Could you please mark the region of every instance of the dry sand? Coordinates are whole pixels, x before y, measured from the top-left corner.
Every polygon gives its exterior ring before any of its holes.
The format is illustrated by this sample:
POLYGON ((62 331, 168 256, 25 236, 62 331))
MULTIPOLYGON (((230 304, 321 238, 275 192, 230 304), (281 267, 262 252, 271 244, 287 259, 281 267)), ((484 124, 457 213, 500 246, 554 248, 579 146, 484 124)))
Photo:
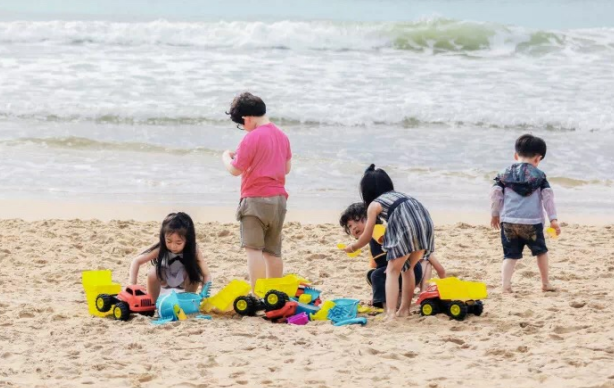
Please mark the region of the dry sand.
MULTIPOLYGON (((565 225, 559 241, 550 241, 552 283, 561 289, 558 293, 541 293, 537 265, 529 256, 520 263, 514 277, 515 295, 501 295, 499 285, 501 250, 497 232, 484 227, 459 223, 437 227, 437 246, 440 260, 452 276, 487 282, 490 295, 483 315, 456 322, 443 315, 424 318, 417 314, 389 325, 372 316, 367 326, 335 327, 324 321, 300 327, 269 323, 260 318, 241 318, 231 315, 217 316, 211 321, 191 320, 153 327, 149 318, 137 316, 126 323, 89 316, 81 284, 81 270, 112 268, 115 280, 126 284, 130 259, 155 240, 159 222, 122 221, 44 220, 38 221, 4 220, 0 222, 0 386, 45 387, 103 386, 108 387, 217 387, 252 386, 275 387, 387 387, 391 386, 448 387, 468 386, 481 387, 614 387, 614 226, 565 225)), ((285 226, 285 269, 311 279, 326 299, 338 297, 370 298, 370 289, 363 278, 367 269, 367 258, 350 259, 334 248, 337 242, 348 241, 339 228, 331 224, 301 224, 292 221, 285 226)), ((233 278, 246 279, 245 257, 238 244, 238 225, 210 222, 197 224, 198 239, 214 276, 214 292, 233 278)), ((144 285, 144 267, 139 282, 144 285)))

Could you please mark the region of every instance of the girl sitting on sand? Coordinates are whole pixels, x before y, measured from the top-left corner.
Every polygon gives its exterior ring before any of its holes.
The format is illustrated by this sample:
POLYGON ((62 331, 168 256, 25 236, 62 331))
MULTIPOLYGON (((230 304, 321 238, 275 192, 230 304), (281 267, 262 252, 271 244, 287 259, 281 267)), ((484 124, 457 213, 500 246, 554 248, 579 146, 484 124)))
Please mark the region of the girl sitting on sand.
POLYGON ((394 191, 393 182, 385 171, 381 169, 375 169, 375 165, 371 164, 365 173, 361 181, 361 194, 367 210, 367 219, 363 232, 356 242, 346 247, 346 252, 350 253, 365 246, 371 238, 377 218, 380 217, 387 222, 387 228, 382 248, 387 252, 386 257, 387 262, 385 287, 387 319, 393 319, 397 316, 401 317, 408 316, 411 302, 411 296, 415 287, 414 266, 426 255, 434 251, 434 226, 428 211, 419 201, 407 195, 394 191), (399 289, 398 278, 402 271, 402 283, 401 304, 396 312, 399 289))
POLYGON ((147 290, 155 303, 159 295, 161 287, 181 288, 188 292, 196 292, 199 286, 211 280, 211 275, 196 242, 195 229, 194 224, 190 216, 182 212, 168 214, 162 223, 159 235, 159 241, 133 260, 130 267, 130 284, 133 285, 137 283, 139 267, 148 261, 155 265, 149 271, 147 278, 147 290))

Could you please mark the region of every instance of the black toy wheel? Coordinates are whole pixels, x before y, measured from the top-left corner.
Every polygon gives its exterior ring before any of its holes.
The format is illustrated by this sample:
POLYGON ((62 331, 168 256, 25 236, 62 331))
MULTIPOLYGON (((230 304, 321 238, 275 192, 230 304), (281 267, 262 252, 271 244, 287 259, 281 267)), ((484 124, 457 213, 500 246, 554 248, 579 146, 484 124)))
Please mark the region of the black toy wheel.
POLYGON ((283 292, 275 290, 270 290, 272 291, 267 292, 264 298, 264 305, 266 310, 269 311, 277 310, 283 307, 289 299, 288 295, 283 292))
POLYGON ((116 320, 121 320, 126 321, 129 319, 130 313, 130 309, 127 303, 123 302, 118 302, 115 306, 113 310, 113 315, 116 320))
POLYGON ((155 310, 151 311, 142 312, 141 315, 143 315, 149 317, 153 317, 155 314, 155 310))
POLYGON ((464 319, 467 314, 468 310, 467 306, 464 302, 460 301, 453 301, 449 303, 448 308, 448 315, 454 319, 459 320, 459 321, 464 319))
POLYGON ((469 313, 471 313, 477 316, 480 316, 483 312, 483 303, 480 301, 476 301, 471 307, 470 305, 469 313))
POLYGON ((110 311, 111 307, 114 302, 114 297, 110 295, 106 294, 101 294, 99 295, 98 295, 95 302, 97 310, 104 313, 110 311))
POLYGON ((236 298, 233 305, 234 309, 239 315, 246 316, 254 316, 257 309, 258 302, 257 299, 252 296, 241 296, 236 298))
POLYGON ((440 312, 439 305, 438 303, 432 300, 425 300, 421 303, 420 308, 420 314, 423 316, 431 316, 439 313, 440 312))

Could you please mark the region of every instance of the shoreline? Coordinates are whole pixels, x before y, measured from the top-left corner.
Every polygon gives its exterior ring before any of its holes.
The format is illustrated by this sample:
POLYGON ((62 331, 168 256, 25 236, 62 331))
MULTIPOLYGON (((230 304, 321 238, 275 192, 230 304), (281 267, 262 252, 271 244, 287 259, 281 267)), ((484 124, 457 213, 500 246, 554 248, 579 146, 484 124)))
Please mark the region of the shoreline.
MULTIPOLYGON (((0 199, 0 219, 21 219, 28 222, 52 219, 67 220, 75 219, 86 220, 94 219, 107 222, 112 220, 161 221, 169 212, 183 211, 187 213, 197 222, 208 222, 235 223, 235 208, 230 206, 217 206, 177 205, 72 201, 68 200, 30 200, 0 199)), ((461 223, 479 226, 489 225, 490 219, 488 211, 480 212, 468 210, 456 210, 452 212, 444 209, 436 209, 429 211, 436 225, 447 225, 461 223)), ((289 207, 285 222, 298 222, 304 224, 337 224, 342 208, 338 210, 311 210, 303 208, 295 208, 289 207)), ((574 213, 565 216, 559 220, 561 223, 599 226, 614 225, 612 217, 590 214, 574 213)))

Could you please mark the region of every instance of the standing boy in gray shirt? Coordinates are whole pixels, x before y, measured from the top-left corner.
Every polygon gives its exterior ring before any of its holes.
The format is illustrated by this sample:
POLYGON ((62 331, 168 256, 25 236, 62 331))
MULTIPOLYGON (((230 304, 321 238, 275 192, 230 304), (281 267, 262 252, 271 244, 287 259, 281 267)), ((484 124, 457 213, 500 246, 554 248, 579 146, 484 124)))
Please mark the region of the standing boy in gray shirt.
POLYGON ((514 157, 517 162, 498 174, 491 190, 491 225, 497 229, 501 228, 501 239, 503 247, 504 257, 502 268, 502 280, 503 292, 512 293, 511 280, 517 260, 522 258, 524 246, 528 246, 533 256, 537 256, 537 262, 541 277, 543 291, 556 291, 549 283, 548 266, 548 250, 545 243, 544 232, 544 209, 546 210, 551 226, 558 236, 561 231, 558 223, 553 192, 546 178, 545 173, 537 168, 540 162, 545 157, 547 148, 543 139, 527 134, 517 139, 515 146, 515 153, 514 157))

